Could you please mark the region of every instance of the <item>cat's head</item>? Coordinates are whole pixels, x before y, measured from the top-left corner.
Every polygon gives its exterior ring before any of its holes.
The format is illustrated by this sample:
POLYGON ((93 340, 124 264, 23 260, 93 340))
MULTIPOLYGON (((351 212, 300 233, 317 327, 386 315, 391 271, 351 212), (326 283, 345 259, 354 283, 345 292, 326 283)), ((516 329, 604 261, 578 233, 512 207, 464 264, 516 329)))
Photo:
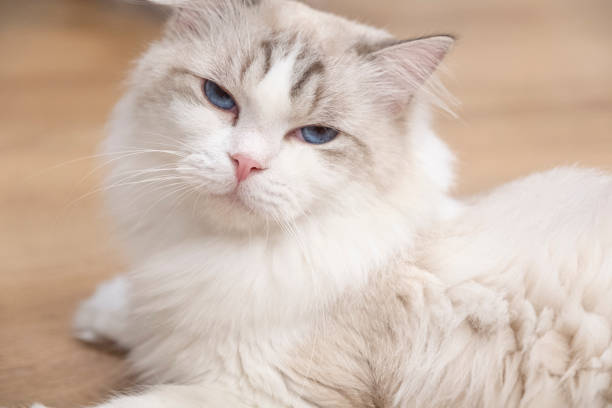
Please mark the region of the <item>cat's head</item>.
POLYGON ((432 179, 418 183, 436 182, 436 173, 443 173, 441 184, 447 183, 446 163, 434 163, 446 159, 446 149, 436 140, 414 141, 416 113, 423 88, 454 41, 448 36, 434 36, 400 42, 385 32, 314 10, 300 3, 286 0, 159 0, 153 2, 171 5, 173 12, 162 40, 154 44, 140 61, 132 77, 128 94, 119 108, 110 142, 116 150, 137 148, 151 151, 150 156, 135 155, 127 159, 145 175, 160 175, 158 184, 173 183, 183 188, 173 196, 161 187, 159 199, 170 201, 183 192, 189 208, 212 222, 239 229, 276 221, 286 223, 322 211, 345 211, 360 204, 382 200, 391 192, 406 189, 420 171, 419 166, 430 167, 432 179), (440 151, 440 157, 427 157, 422 151, 440 151))

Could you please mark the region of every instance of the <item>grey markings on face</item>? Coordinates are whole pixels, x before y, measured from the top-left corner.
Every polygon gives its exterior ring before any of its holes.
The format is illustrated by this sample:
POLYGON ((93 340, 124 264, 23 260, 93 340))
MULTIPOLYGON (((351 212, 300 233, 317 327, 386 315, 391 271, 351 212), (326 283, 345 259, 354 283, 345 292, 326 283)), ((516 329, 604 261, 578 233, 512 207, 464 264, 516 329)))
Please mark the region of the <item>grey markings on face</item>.
POLYGON ((353 136, 345 133, 341 136, 351 139, 352 143, 348 146, 341 148, 328 148, 320 150, 322 156, 330 165, 335 166, 341 165, 343 167, 351 169, 353 175, 360 174, 368 178, 368 169, 371 169, 372 159, 371 152, 368 146, 364 142, 353 136))
POLYGON ((274 42, 271 40, 267 40, 262 43, 262 47, 264 54, 264 61, 263 76, 264 76, 270 71, 272 64, 273 48, 274 42))
POLYGON ((143 105, 166 105, 169 100, 168 95, 177 95, 191 104, 198 106, 202 104, 202 99, 201 92, 197 86, 194 86, 194 78, 197 76, 188 70, 180 68, 172 68, 162 77, 146 92, 142 94, 142 98, 146 98, 146 102, 142 101, 143 105))
POLYGON ((259 50, 249 53, 242 66, 240 72, 240 82, 243 83, 247 74, 256 60, 263 58, 262 78, 265 77, 272 67, 274 50, 278 44, 277 40, 272 38, 262 41, 259 50))
POLYGON ((296 81, 292 87, 291 92, 291 98, 297 98, 306 83, 312 78, 317 75, 322 75, 325 70, 324 64, 320 60, 316 60, 309 66, 305 69, 300 78, 296 81))
MULTIPOLYGON (((261 77, 265 77, 271 69, 274 63, 275 56, 287 56, 297 47, 301 48, 296 60, 296 64, 294 69, 297 73, 294 80, 290 93, 293 100, 297 99, 305 87, 313 78, 322 76, 325 72, 325 66, 321 59, 305 45, 300 46, 299 36, 295 33, 290 36, 285 38, 279 37, 277 33, 273 33, 268 39, 262 41, 259 50, 254 53, 250 53, 246 58, 240 69, 240 82, 244 83, 246 77, 256 60, 263 60, 262 66, 261 77)), ((324 89, 323 85, 319 83, 316 88, 310 113, 314 111, 322 98, 324 89)))

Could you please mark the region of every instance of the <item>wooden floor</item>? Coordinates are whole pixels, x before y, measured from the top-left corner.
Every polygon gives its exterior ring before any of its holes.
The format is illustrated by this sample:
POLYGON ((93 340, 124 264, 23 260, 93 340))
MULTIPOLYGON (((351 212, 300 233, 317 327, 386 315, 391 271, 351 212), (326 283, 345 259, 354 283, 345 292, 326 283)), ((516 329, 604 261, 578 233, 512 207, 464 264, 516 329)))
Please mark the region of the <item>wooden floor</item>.
MULTIPOLYGON (((122 369, 120 358, 79 344, 70 338, 70 319, 78 301, 88 295, 99 281, 121 271, 121 263, 112 245, 97 193, 78 199, 97 188, 99 177, 95 160, 76 160, 94 154, 102 137, 105 119, 121 91, 120 83, 130 63, 159 32, 160 16, 138 6, 119 6, 111 0, 0 0, 0 406, 15 407, 37 400, 59 408, 75 407, 100 400, 120 384, 122 369)), ((464 0, 379 0, 375 1, 317 0, 319 6, 386 27, 403 37, 439 32, 458 34, 460 41, 448 61, 447 85, 464 104, 458 107, 459 120, 442 115, 437 128, 459 155, 459 194, 471 194, 527 173, 567 163, 612 168, 612 3, 608 0, 514 0, 510 1, 464 0)))

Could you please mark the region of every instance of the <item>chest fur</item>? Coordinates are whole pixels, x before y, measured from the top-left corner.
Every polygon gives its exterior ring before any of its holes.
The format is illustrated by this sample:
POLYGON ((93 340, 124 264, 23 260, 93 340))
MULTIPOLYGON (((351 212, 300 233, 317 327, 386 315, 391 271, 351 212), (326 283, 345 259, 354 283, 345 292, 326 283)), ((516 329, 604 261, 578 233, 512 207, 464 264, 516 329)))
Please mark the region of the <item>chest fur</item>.
POLYGON ((520 393, 519 371, 504 373, 510 359, 520 360, 506 311, 503 304, 484 288, 471 288, 473 303, 464 301, 466 293, 453 293, 441 287, 427 275, 408 265, 402 273, 376 283, 358 295, 345 297, 337 306, 335 310, 320 321, 310 337, 297 348, 293 349, 288 362, 288 376, 293 384, 297 384, 307 400, 316 402, 315 406, 354 407, 410 407, 483 406, 494 401, 507 403, 520 393), (489 321, 478 315, 478 307, 486 307, 490 312, 489 321))

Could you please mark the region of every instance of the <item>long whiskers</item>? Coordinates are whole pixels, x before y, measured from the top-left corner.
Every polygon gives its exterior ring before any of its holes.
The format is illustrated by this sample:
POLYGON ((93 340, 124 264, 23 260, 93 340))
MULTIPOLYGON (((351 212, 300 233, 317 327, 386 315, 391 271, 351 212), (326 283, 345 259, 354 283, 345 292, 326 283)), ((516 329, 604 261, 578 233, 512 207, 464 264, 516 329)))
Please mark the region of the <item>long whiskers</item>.
MULTIPOLYGON (((193 185, 184 181, 172 184, 166 187, 176 187, 167 193, 160 196, 159 198, 143 211, 140 214, 138 221, 133 225, 133 229, 136 230, 140 228, 145 221, 148 214, 156 207, 162 203, 168 198, 172 196, 180 194, 180 197, 183 197, 183 193, 188 192, 186 193, 192 192, 193 185)), ((176 202, 166 214, 164 221, 168 219, 168 218, 172 212, 176 207, 176 202)), ((175 197, 175 201, 179 200, 175 197)))
MULTIPOLYGON (((128 157, 145 154, 158 153, 169 154, 179 156, 186 156, 189 154, 169 149, 172 146, 167 146, 163 149, 152 149, 133 147, 121 147, 121 150, 110 152, 99 153, 91 155, 82 156, 52 165, 32 174, 25 178, 26 181, 41 176, 50 171, 88 160, 94 160, 107 157, 118 156, 117 159, 118 160, 124 157, 128 157)), ((107 164, 97 166, 101 168, 106 166, 107 164)), ((107 163, 109 164, 116 160, 114 160, 107 163)))
MULTIPOLYGON (((72 208, 77 203, 91 196, 117 188, 122 187, 138 185, 144 185, 154 183, 158 183, 170 181, 183 180, 184 176, 176 175, 160 176, 152 177, 140 180, 131 180, 134 176, 132 175, 118 181, 110 185, 97 188, 78 197, 66 205, 66 209, 72 208)), ((173 169, 169 169, 166 171, 170 171, 173 169)))
POLYGON ((151 149, 140 149, 136 150, 129 150, 118 152, 108 153, 98 157, 118 155, 96 166, 81 179, 77 185, 80 184, 90 177, 95 173, 101 169, 106 167, 118 161, 136 156, 146 154, 161 154, 172 155, 180 158, 185 157, 185 154, 181 152, 171 150, 151 149))

